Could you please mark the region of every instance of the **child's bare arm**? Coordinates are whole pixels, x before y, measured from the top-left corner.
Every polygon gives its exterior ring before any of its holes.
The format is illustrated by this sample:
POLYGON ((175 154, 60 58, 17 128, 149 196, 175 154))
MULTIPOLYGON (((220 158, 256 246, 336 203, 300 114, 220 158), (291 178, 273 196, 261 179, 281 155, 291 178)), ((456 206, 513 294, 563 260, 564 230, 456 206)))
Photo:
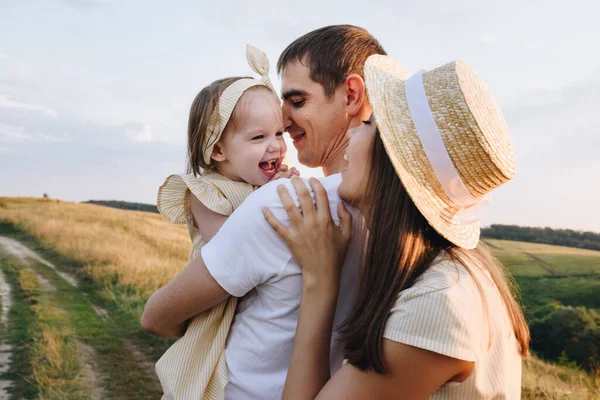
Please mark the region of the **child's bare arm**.
POLYGON ((227 216, 216 213, 207 207, 192 194, 190 194, 190 207, 194 221, 194 226, 199 230, 204 242, 208 242, 217 232, 228 218, 227 216))

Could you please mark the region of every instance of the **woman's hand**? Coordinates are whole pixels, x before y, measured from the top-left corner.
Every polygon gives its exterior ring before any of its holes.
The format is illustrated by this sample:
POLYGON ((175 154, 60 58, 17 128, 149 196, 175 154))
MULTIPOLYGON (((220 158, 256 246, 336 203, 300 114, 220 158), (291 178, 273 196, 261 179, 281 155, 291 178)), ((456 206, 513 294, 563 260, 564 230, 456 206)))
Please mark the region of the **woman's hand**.
POLYGON ((279 222, 267 208, 263 209, 266 220, 284 240, 302 269, 303 281, 303 290, 291 360, 282 399, 314 399, 330 378, 330 345, 341 271, 352 230, 352 217, 340 201, 338 205, 338 215, 340 219, 340 227, 336 226, 331 217, 328 197, 326 191, 317 179, 311 178, 309 182, 315 194, 316 209, 304 180, 292 177, 292 182, 297 192, 302 214, 283 185, 278 188, 278 193, 290 221, 289 228, 279 222))
POLYGON ((325 189, 317 179, 311 178, 309 182, 315 194, 316 202, 316 209, 308 189, 301 178, 292 178, 292 182, 297 192, 302 213, 300 212, 284 186, 278 187, 278 193, 291 223, 289 227, 285 226, 273 216, 269 209, 263 209, 266 220, 283 239, 303 270, 303 276, 305 288, 324 287, 328 289, 335 288, 335 294, 339 285, 340 274, 352 231, 352 217, 341 202, 338 205, 338 215, 340 219, 340 226, 336 226, 331 216, 328 197, 325 189))

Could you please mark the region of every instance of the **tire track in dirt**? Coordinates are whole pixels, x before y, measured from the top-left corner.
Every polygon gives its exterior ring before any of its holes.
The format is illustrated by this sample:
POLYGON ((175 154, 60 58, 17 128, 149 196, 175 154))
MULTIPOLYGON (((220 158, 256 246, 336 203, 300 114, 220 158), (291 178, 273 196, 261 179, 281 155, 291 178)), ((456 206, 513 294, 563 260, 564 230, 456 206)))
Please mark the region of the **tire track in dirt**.
POLYGON ((30 260, 32 259, 51 268, 66 281, 74 287, 78 287, 78 282, 76 278, 70 274, 60 271, 51 263, 41 257, 36 253, 16 240, 4 236, 0 236, 0 244, 8 254, 12 255, 18 258, 26 265, 30 265, 30 260))
POLYGON ((82 362, 82 380, 84 385, 89 389, 88 393, 91 400, 101 400, 106 398, 105 392, 101 385, 102 379, 102 375, 98 372, 100 369, 98 365, 96 351, 90 346, 79 341, 77 341, 77 351, 82 362))
POLYGON ((0 299, 1 305, 0 320, 0 324, 4 326, 8 323, 8 314, 12 305, 11 288, 9 284, 5 281, 4 273, 0 270, 0 299))
MULTIPOLYGON (((1 304, 0 321, 0 325, 4 334, 4 332, 8 324, 8 315, 12 305, 11 286, 7 283, 3 272, 0 270, 0 300, 1 304)), ((12 345, 4 343, 4 337, 0 341, 0 376, 7 372, 10 368, 12 360, 12 345)), ((10 397, 9 390, 12 384, 12 381, 0 379, 0 400, 8 400, 10 397)))
MULTIPOLYGON (((102 379, 103 379, 97 361, 97 353, 92 347, 84 343, 79 340, 75 340, 76 352, 81 365, 81 381, 86 389, 86 392, 91 400, 101 400, 106 398, 105 393, 101 385, 102 379)), ((47 279, 32 267, 32 271, 36 274, 37 278, 45 292, 54 292, 57 290, 53 283, 47 279)), ((67 312, 63 309, 59 309, 60 312, 65 313, 67 312)), ((97 313, 96 307, 93 304, 92 306, 97 313)))
MULTIPOLYGON (((112 325, 112 320, 107 310, 100 307, 92 302, 88 294, 79 285, 75 277, 58 270, 54 265, 18 241, 8 237, 0 236, 0 250, 18 258, 24 265, 30 267, 37 273, 41 288, 50 295, 61 297, 65 290, 74 290, 83 297, 86 303, 90 305, 94 313, 99 316, 107 328, 112 325), (61 277, 50 276, 50 271, 44 271, 45 266, 50 268, 61 277), (66 289, 68 285, 71 289, 66 289)), ((81 366, 80 375, 81 381, 86 388, 86 394, 95 399, 114 398, 113 388, 102 385, 110 384, 115 378, 110 371, 105 370, 107 362, 106 354, 98 352, 96 345, 104 346, 93 340, 95 344, 89 343, 83 337, 75 342, 81 366)), ((120 343, 120 355, 126 355, 131 361, 131 371, 137 371, 141 373, 140 378, 152 385, 156 384, 157 380, 154 368, 155 361, 135 343, 128 339, 114 336, 120 343)), ((116 384, 121 385, 131 379, 128 377, 124 379, 117 379, 116 384)), ((146 389, 151 392, 156 389, 146 389)), ((68 312, 78 312, 72 310, 68 312)), ((4 400, 1 396, 0 400, 4 400)))
MULTIPOLYGON (((14 239, 0 236, 0 248, 6 253, 16 257, 35 273, 43 291, 50 293, 56 291, 55 285, 31 266, 31 259, 51 268, 63 279, 73 287, 77 287, 77 280, 71 275, 58 270, 54 265, 14 239)), ((81 364, 81 379, 89 395, 92 400, 100 400, 106 397, 101 384, 103 378, 97 363, 97 352, 90 346, 76 339, 76 348, 78 357, 81 364)), ((10 297, 11 288, 6 281, 1 270, 0 273, 0 299, 2 303, 2 310, 0 314, 0 321, 4 327, 7 323, 11 302, 10 297)), ((0 374, 9 370, 12 353, 12 346, 8 344, 0 344, 0 374)), ((12 382, 0 380, 0 400, 10 399, 8 389, 12 382)), ((108 314, 105 310, 92 304, 93 310, 105 320, 108 314)), ((64 309, 60 309, 64 314, 64 309)))
POLYGON ((536 262, 545 270, 552 276, 559 276, 563 275, 561 271, 557 270, 555 266, 538 257, 533 254, 525 252, 524 254, 525 254, 534 261, 536 262))
POLYGON ((150 376, 156 376, 155 367, 155 362, 138 347, 138 346, 126 339, 124 339, 123 342, 124 348, 131 354, 133 358, 140 367, 150 376))

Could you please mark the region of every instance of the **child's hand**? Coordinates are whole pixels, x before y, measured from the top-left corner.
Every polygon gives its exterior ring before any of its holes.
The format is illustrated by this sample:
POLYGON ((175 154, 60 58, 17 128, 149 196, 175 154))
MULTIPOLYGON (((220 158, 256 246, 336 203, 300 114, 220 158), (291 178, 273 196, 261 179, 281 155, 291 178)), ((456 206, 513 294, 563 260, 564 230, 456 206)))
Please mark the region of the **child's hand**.
POLYGON ((278 172, 273 176, 270 181, 272 181, 283 178, 291 178, 295 176, 300 176, 299 172, 295 167, 289 168, 286 164, 282 164, 279 168, 278 172))

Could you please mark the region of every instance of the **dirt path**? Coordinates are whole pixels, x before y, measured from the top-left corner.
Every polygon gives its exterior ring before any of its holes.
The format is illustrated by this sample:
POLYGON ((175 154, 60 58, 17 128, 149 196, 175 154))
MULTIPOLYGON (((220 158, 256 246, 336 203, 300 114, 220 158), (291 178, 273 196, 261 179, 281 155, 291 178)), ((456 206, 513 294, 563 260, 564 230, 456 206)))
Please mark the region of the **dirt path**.
MULTIPOLYGON (((97 362, 97 353, 92 347, 76 339, 76 345, 77 355, 81 365, 81 381, 86 389, 85 391, 89 396, 90 400, 101 400, 107 398, 101 384, 103 378, 97 362)), ((52 282, 44 277, 44 276, 34 269, 32 269, 35 273, 39 282, 45 292, 55 292, 56 288, 52 282)), ((65 313, 67 312, 63 309, 59 309, 60 312, 65 313)), ((43 264, 49 266, 47 263, 43 264)))
MULTIPOLYGON (((31 265, 32 260, 40 263, 52 269, 63 279, 73 287, 77 287, 77 280, 72 276, 56 269, 54 265, 14 239, 0 236, 0 250, 7 254, 17 257, 21 262, 35 273, 43 291, 49 293, 56 292, 56 286, 31 265)), ((82 365, 81 378, 87 392, 92 400, 100 400, 105 398, 104 391, 101 386, 102 376, 98 367, 96 351, 90 346, 77 341, 76 345, 78 358, 82 365)), ((4 278, 4 274, 0 270, 0 299, 2 303, 2 309, 0 313, 0 322, 2 326, 6 326, 11 305, 11 288, 4 278)), ((10 370, 10 363, 12 356, 12 346, 8 344, 0 344, 0 375, 10 370)), ((0 400, 8 400, 10 396, 8 390, 12 382, 0 379, 0 400)), ((60 309, 64 314, 64 309, 60 309)))
MULTIPOLYGON (((8 322, 8 314, 12 305, 11 288, 7 282, 2 271, 0 271, 0 300, 1 304, 0 319, 0 327, 3 336, 8 322)), ((4 343, 4 337, 0 338, 0 376, 7 372, 10 368, 12 357, 12 347, 10 344, 4 343)), ((10 398, 8 390, 13 382, 8 380, 0 379, 0 400, 6 400, 10 398)))
POLYGON ((41 257, 36 253, 16 240, 8 237, 0 236, 0 246, 3 247, 5 252, 18 258, 26 265, 30 265, 30 260, 34 260, 51 268, 66 281, 73 286, 77 287, 78 283, 77 279, 73 276, 67 273, 60 271, 51 263, 41 257))
MULTIPOLYGON (((0 253, 5 253, 18 259, 23 268, 29 268, 35 272, 46 299, 60 311, 68 314, 69 327, 75 334, 75 342, 77 357, 80 362, 79 379, 85 389, 86 398, 94 400, 116 398, 158 398, 159 385, 154 370, 154 361, 132 340, 124 338, 125 334, 120 317, 113 317, 95 297, 89 286, 89 282, 78 282, 75 277, 61 271, 41 256, 45 251, 38 254, 19 241, 9 237, 0 236, 0 253)), ((0 321, 6 325, 9 316, 11 287, 0 277, 0 298, 2 305, 0 312, 0 321)), ((13 354, 10 346, 5 350, 0 338, 0 374, 10 369, 10 357, 18 357, 17 353, 13 354)), ((12 383, 0 381, 0 400, 9 399, 7 389, 12 383)))
POLYGON ((148 375, 154 376, 155 372, 155 362, 147 355, 135 344, 127 340, 124 340, 124 348, 128 350, 136 362, 143 370, 145 370, 148 375))
POLYGON ((77 350, 82 362, 82 379, 85 386, 89 389, 88 393, 91 400, 101 400, 106 398, 105 393, 101 385, 102 380, 102 376, 99 372, 100 369, 97 362, 97 355, 95 350, 90 346, 78 341, 77 344, 77 350))
POLYGON ((530 253, 523 253, 525 254, 538 264, 552 276, 558 276, 562 275, 561 271, 557 270, 555 266, 530 253))
POLYGON ((0 325, 5 326, 8 320, 8 314, 12 305, 11 288, 9 284, 5 281, 4 273, 0 270, 0 300, 1 304, 0 319, 0 325))

